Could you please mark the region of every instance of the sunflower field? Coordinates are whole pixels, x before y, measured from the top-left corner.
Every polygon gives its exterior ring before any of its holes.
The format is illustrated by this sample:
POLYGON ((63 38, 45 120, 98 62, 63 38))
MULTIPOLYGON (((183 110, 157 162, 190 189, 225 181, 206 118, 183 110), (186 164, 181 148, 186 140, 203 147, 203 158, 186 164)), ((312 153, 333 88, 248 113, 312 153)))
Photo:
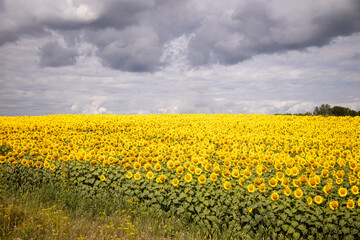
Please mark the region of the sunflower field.
POLYGON ((197 224, 211 236, 219 234, 226 229, 232 231, 234 239, 244 233, 253 238, 290 239, 321 239, 325 238, 354 239, 360 234, 360 117, 338 117, 262 115, 185 114, 181 115, 63 115, 23 117, 0 117, 0 189, 11 185, 19 189, 39 187, 45 184, 53 184, 63 191, 80 191, 81 197, 92 198, 107 196, 121 197, 143 211, 148 211, 159 217, 179 216, 185 221, 197 224))

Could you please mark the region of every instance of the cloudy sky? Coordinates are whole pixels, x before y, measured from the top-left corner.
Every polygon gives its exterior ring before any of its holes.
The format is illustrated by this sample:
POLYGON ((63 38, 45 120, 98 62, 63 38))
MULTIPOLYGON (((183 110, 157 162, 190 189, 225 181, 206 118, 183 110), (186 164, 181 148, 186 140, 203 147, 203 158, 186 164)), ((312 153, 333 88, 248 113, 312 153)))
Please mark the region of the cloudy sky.
POLYGON ((324 103, 349 107, 360 111, 360 0, 223 0, 219 1, 209 0, 57 0, 0 0, 0 116, 66 114, 146 114, 169 113, 256 113, 260 114, 312 112, 315 107, 324 103))

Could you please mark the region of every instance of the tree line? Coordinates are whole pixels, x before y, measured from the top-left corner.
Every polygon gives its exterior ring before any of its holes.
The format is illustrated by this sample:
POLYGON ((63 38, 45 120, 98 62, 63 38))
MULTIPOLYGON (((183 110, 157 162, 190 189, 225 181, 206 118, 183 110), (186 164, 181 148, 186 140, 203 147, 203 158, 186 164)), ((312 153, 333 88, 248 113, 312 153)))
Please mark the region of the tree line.
POLYGON ((356 111, 346 107, 338 106, 331 107, 329 104, 323 104, 320 106, 316 106, 314 109, 313 113, 309 112, 303 113, 289 114, 291 113, 283 114, 274 114, 277 115, 291 115, 306 116, 312 116, 310 115, 318 116, 349 116, 360 116, 360 111, 356 111))
POLYGON ((313 112, 313 115, 332 116, 360 116, 360 111, 356 111, 346 107, 338 106, 331 107, 329 104, 322 104, 320 107, 316 106, 313 112))

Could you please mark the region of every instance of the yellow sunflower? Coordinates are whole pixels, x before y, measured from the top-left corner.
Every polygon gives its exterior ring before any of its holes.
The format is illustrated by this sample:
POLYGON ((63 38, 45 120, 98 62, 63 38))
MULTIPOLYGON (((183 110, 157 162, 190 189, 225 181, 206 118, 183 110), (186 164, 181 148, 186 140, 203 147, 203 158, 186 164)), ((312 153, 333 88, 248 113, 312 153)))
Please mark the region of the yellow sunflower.
POLYGON ((352 186, 351 191, 353 195, 355 195, 359 194, 359 188, 356 186, 352 186))
POLYGON ((172 180, 172 185, 174 186, 178 186, 179 184, 179 180, 176 178, 172 180))
POLYGON ((184 178, 185 182, 190 183, 192 180, 193 179, 192 174, 188 173, 189 174, 186 174, 184 178))
POLYGON ((279 200, 279 194, 277 192, 273 192, 271 195, 271 199, 272 201, 276 201, 279 200))
POLYGON ((101 175, 100 178, 101 181, 103 181, 107 178, 103 175, 101 175))
POLYGON ((131 172, 127 172, 126 177, 129 179, 131 179, 133 175, 131 172))
POLYGON ((294 196, 297 198, 301 198, 303 195, 303 191, 299 188, 294 191, 294 196))
POLYGON ((346 196, 348 192, 346 188, 339 188, 338 193, 340 197, 345 197, 346 196))
POLYGON ((248 192, 252 193, 255 192, 256 188, 255 189, 255 185, 251 184, 247 186, 247 188, 248 192))
POLYGON ((202 175, 198 177, 198 181, 200 184, 204 184, 206 181, 207 180, 205 176, 203 175, 202 175))
POLYGON ((227 190, 229 190, 231 187, 231 183, 229 181, 225 181, 223 184, 223 187, 227 190))
POLYGON ((288 186, 286 187, 285 187, 284 191, 284 195, 289 196, 290 196, 292 191, 291 190, 288 186))
POLYGON ((350 198, 347 202, 347 208, 350 209, 354 209, 355 205, 355 202, 351 199, 350 198))
POLYGON ((136 180, 140 180, 141 178, 141 174, 138 172, 137 171, 134 175, 134 179, 136 180))
POLYGON ((323 197, 318 195, 314 197, 314 202, 318 204, 321 204, 323 201, 323 197))
POLYGON ((150 180, 154 178, 154 175, 152 171, 148 171, 146 175, 146 177, 150 180))
POLYGON ((337 209, 339 205, 337 201, 331 201, 329 204, 331 210, 333 210, 337 209))

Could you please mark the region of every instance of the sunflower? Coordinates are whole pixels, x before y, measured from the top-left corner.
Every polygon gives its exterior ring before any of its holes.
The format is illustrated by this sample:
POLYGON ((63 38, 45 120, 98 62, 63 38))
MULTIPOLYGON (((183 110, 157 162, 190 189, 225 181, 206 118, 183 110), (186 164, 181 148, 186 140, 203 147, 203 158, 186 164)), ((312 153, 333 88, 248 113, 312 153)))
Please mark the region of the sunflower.
POLYGON ((49 168, 50 166, 49 162, 47 161, 45 161, 43 166, 46 168, 49 168))
POLYGON ((172 185, 176 187, 177 186, 179 185, 179 181, 176 177, 175 179, 173 179, 171 183, 172 183, 172 185))
POLYGON ((200 184, 204 184, 206 181, 207 180, 205 176, 203 175, 202 175, 198 177, 198 181, 200 184))
POLYGON ((224 169, 226 170, 222 171, 222 176, 225 177, 225 178, 230 176, 231 175, 231 171, 230 173, 229 169, 224 169))
POLYGON ((24 158, 21 162, 22 165, 27 165, 27 160, 25 159, 24 158))
POLYGON ((325 185, 323 188, 324 193, 327 195, 329 194, 329 192, 334 188, 330 185, 325 185))
POLYGON ((335 180, 336 184, 338 184, 339 185, 343 183, 343 178, 336 178, 336 182, 335 180))
POLYGON ((170 159, 167 163, 167 168, 170 169, 174 168, 175 166, 174 162, 171 160, 170 159))
POLYGON ((193 179, 192 174, 189 173, 185 175, 184 178, 185 182, 190 183, 192 180, 193 179))
POLYGON ((274 188, 275 187, 277 186, 278 180, 277 179, 273 177, 273 178, 270 179, 268 183, 269 183, 270 186, 274 188))
POLYGON ((92 160, 90 163, 91 166, 96 166, 97 165, 97 161, 96 160, 92 160))
POLYGON ((288 186, 286 187, 285 187, 284 191, 284 195, 289 196, 290 196, 291 192, 291 190, 288 186))
POLYGON ((314 202, 318 204, 321 204, 323 201, 323 197, 318 195, 314 197, 314 202))
POLYGON ((213 171, 213 173, 211 173, 210 178, 210 180, 215 182, 217 179, 217 173, 216 175, 213 171))
POLYGON ((297 176, 299 173, 299 169, 297 167, 293 167, 292 169, 291 167, 291 175, 293 176, 297 176))
POLYGON ((152 171, 148 171, 146 175, 146 177, 150 180, 154 178, 154 175, 152 171))
POLYGON ((225 181, 223 184, 223 187, 227 190, 229 190, 231 187, 231 183, 229 181, 225 181))
POLYGON ((127 172, 126 175, 127 178, 130 179, 132 178, 133 174, 131 172, 127 172))
POLYGON ((271 195, 271 199, 272 201, 276 201, 279 200, 279 194, 277 192, 273 192, 271 195))
POLYGON ((282 181, 281 185, 285 187, 289 185, 290 181, 289 179, 284 177, 282 180, 282 181))
POLYGON ((134 175, 134 179, 136 180, 140 180, 141 178, 141 174, 138 172, 137 171, 134 175))
POLYGON ((241 187, 244 183, 245 181, 245 179, 241 177, 242 178, 239 178, 238 182, 241 187))
POLYGON ((27 163, 28 166, 32 166, 33 165, 33 161, 32 160, 28 160, 27 163))
POLYGON ((234 168, 231 174, 233 176, 231 177, 238 178, 240 174, 239 170, 235 168, 235 170, 234 168))
POLYGON ((139 162, 135 162, 133 165, 133 168, 136 170, 140 169, 141 165, 139 162))
POLYGON ((4 156, 0 156, 0 162, 1 164, 5 163, 6 159, 6 157, 4 156))
POLYGON ((181 166, 178 166, 176 169, 176 173, 179 175, 183 174, 184 170, 185 169, 181 166))
POLYGON ((276 179, 280 181, 284 178, 284 173, 282 172, 277 172, 276 175, 276 179))
POLYGON ((101 181, 103 181, 107 178, 103 175, 101 175, 100 178, 101 181))
POLYGON ((345 197, 346 196, 348 192, 346 188, 339 188, 338 193, 340 197, 345 197))
POLYGON ((162 168, 160 163, 156 163, 154 167, 155 172, 156 171, 160 171, 162 168))
POLYGON ((165 175, 161 175, 161 176, 156 178, 156 182, 160 183, 164 183, 166 180, 166 176, 165 175))
POLYGON ((356 186, 352 186, 351 191, 353 195, 355 195, 359 194, 359 188, 356 186))
POLYGON ((196 166, 195 173, 196 175, 200 175, 202 173, 202 169, 197 167, 196 166))
POLYGON ((313 201, 314 200, 310 197, 308 197, 307 200, 308 205, 311 205, 313 201))
POLYGON ((308 181, 308 185, 312 188, 316 188, 317 184, 315 179, 313 178, 312 178, 308 181))
POLYGON ((350 198, 347 202, 347 208, 350 209, 354 209, 355 205, 355 202, 351 199, 350 198))
POLYGON ((36 167, 39 168, 42 166, 42 162, 40 161, 36 161, 35 164, 36 167))
POLYGON ((256 188, 255 189, 255 185, 251 184, 247 186, 247 188, 248 192, 252 193, 255 192, 256 188))
POLYGON ((150 171, 152 169, 152 165, 150 163, 146 163, 144 166, 145 171, 150 171))
POLYGON ((259 186, 264 183, 264 179, 262 178, 258 178, 260 177, 256 178, 254 181, 254 184, 257 186, 259 186))
POLYGON ((259 187, 259 192, 261 192, 262 193, 266 191, 266 187, 265 183, 262 183, 259 187))
POLYGON ((125 163, 124 165, 124 169, 127 170, 129 170, 131 168, 131 164, 129 163, 125 163))
POLYGON ((244 176, 247 178, 251 177, 252 174, 247 168, 244 173, 244 176))
MULTIPOLYGON (((11 164, 14 166, 17 166, 18 165, 17 161, 13 161, 11 164)), ((40 167, 42 163, 40 161, 40 167)), ((37 166, 37 165, 36 164, 36 166, 37 166)))
POLYGON ((337 201, 331 201, 329 204, 330 209, 333 210, 337 209, 339 205, 337 201))
POLYGON ((218 167, 220 166, 215 166, 213 170, 214 173, 219 174, 219 172, 222 170, 218 167))

